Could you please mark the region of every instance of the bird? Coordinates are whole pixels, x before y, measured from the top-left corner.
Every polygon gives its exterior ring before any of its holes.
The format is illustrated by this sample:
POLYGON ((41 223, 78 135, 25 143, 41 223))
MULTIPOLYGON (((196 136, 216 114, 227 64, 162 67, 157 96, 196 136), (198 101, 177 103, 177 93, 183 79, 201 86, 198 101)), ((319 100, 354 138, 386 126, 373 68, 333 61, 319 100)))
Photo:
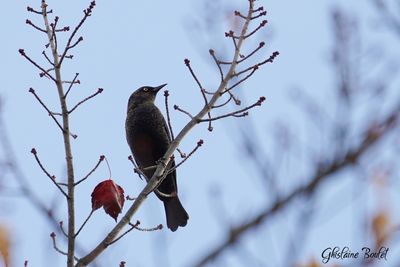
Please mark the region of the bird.
MULTIPOLYGON (((167 150, 171 142, 171 135, 164 117, 161 112, 155 104, 156 95, 167 84, 163 84, 155 87, 147 86, 143 86, 133 92, 129 99, 127 107, 127 115, 125 123, 126 136, 127 142, 131 150, 133 156, 138 166, 143 172, 147 181, 153 176, 156 168, 144 168, 154 166, 160 161, 167 150)), ((185 227, 189 218, 188 214, 182 205, 178 196, 178 190, 176 178, 176 169, 166 175, 166 177, 157 188, 154 192, 156 195, 164 204, 167 226, 173 232, 177 230, 179 226, 185 227)), ((173 157, 166 168, 166 171, 176 166, 173 157)))

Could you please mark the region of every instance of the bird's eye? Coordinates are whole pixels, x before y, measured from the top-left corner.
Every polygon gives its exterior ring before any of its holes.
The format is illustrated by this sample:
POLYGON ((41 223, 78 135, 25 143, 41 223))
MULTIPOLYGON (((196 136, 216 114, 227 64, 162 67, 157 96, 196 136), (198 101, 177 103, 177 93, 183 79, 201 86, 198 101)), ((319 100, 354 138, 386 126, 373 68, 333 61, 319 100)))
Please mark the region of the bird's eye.
POLYGON ((150 88, 147 87, 143 88, 144 93, 145 92, 148 92, 150 90, 148 89, 150 88))

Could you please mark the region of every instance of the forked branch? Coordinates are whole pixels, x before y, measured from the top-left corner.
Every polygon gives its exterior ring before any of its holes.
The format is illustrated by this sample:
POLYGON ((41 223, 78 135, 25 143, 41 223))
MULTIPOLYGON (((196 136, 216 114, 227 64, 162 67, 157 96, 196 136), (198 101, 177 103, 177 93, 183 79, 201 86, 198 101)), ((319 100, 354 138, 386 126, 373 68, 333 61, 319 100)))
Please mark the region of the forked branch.
MULTIPOLYGON (((131 205, 129 209, 119 222, 97 246, 85 256, 80 259, 76 265, 76 267, 87 266, 111 244, 117 240, 120 233, 130 222, 133 216, 145 200, 150 192, 153 192, 160 183, 167 167, 172 157, 174 152, 187 134, 210 112, 222 95, 228 84, 235 75, 237 65, 241 55, 240 53, 244 40, 249 37, 248 30, 249 25, 255 15, 254 14, 258 9, 254 8, 255 0, 249 0, 249 6, 247 14, 244 18, 244 22, 240 34, 237 39, 233 38, 234 42, 234 50, 229 68, 224 76, 220 71, 221 80, 219 84, 209 100, 207 99, 205 91, 196 75, 190 66, 190 61, 185 59, 185 63, 200 89, 205 104, 201 110, 193 117, 189 112, 188 115, 192 118, 179 133, 173 141, 165 154, 157 165, 157 168, 149 181, 131 205)), ((218 66, 218 59, 215 54, 210 52, 218 66)), ((231 115, 239 115, 246 111, 245 110, 241 113, 231 115)), ((208 119, 212 119, 210 115, 208 119)))

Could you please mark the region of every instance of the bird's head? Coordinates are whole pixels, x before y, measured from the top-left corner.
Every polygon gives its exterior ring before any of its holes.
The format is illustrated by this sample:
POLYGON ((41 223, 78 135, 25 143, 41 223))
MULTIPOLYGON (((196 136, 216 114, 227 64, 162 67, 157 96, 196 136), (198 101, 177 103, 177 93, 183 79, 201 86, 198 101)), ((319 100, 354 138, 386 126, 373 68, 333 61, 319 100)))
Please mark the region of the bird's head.
POLYGON ((150 102, 150 103, 154 103, 157 94, 163 87, 167 85, 168 84, 163 84, 161 85, 156 87, 146 86, 141 87, 132 93, 129 99, 128 106, 128 110, 130 108, 129 107, 133 107, 138 105, 150 102))

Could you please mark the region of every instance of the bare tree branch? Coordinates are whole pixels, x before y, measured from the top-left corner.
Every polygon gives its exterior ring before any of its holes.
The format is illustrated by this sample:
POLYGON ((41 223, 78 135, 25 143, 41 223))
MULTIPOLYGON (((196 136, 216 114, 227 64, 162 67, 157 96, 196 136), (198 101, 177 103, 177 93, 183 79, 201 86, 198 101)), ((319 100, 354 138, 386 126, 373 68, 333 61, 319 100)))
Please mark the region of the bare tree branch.
POLYGON ((45 168, 41 162, 37 155, 37 152, 35 148, 32 148, 31 152, 34 156, 39 166, 42 170, 49 178, 53 183, 68 200, 68 195, 66 193, 56 181, 56 177, 54 175, 50 175, 48 171, 45 168))
MULTIPOLYGON (((171 143, 170 147, 164 155, 162 160, 158 163, 157 168, 153 175, 146 185, 132 204, 130 208, 117 224, 97 246, 85 256, 80 259, 75 267, 86 266, 91 262, 107 248, 109 244, 115 240, 119 234, 128 223, 147 197, 149 193, 156 189, 162 180, 163 175, 173 154, 183 139, 199 122, 204 116, 208 114, 221 96, 221 94, 226 87, 229 81, 234 77, 238 59, 240 56, 240 50, 247 34, 248 27, 254 10, 254 0, 250 0, 248 12, 239 37, 237 43, 235 41, 235 49, 233 54, 232 63, 224 78, 220 83, 217 89, 209 101, 205 98, 205 105, 188 123, 179 133, 171 143)), ((198 80, 191 69, 190 67, 189 70, 199 86, 202 90, 201 84, 198 80)), ((185 64, 188 65, 189 60, 185 60, 185 64)), ((203 96, 205 91, 201 90, 203 96)))
POLYGON ((89 100, 99 94, 103 92, 103 88, 98 88, 98 90, 96 92, 82 100, 75 105, 68 113, 70 114, 78 107, 85 102, 89 100))
POLYGON ((357 164, 357 162, 373 148, 373 146, 391 132, 400 118, 400 103, 386 118, 382 119, 380 123, 375 123, 370 126, 358 146, 350 150, 342 157, 334 159, 332 162, 325 165, 319 165, 312 176, 310 180, 307 184, 296 189, 286 196, 279 199, 273 204, 248 221, 232 228, 231 229, 226 239, 219 245, 213 249, 203 257, 193 264, 189 265, 198 267, 203 266, 220 256, 225 250, 238 242, 245 234, 254 229, 254 230, 268 219, 288 206, 295 199, 303 195, 310 195, 315 193, 317 187, 334 176, 337 173, 351 165, 357 164))

